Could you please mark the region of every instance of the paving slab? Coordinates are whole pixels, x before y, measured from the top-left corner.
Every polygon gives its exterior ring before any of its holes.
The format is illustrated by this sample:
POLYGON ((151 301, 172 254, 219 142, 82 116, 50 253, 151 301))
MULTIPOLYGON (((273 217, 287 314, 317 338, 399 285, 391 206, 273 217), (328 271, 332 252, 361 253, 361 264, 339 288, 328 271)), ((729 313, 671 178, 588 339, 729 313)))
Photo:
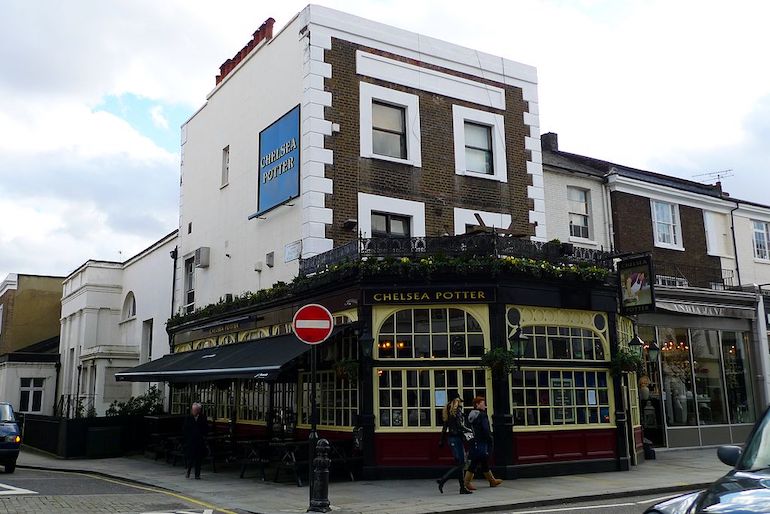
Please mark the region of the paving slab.
MULTIPOLYGON (((489 488, 481 478, 474 481, 478 489, 473 495, 458 495, 456 483, 448 482, 442 495, 433 480, 334 481, 329 485, 329 496, 333 510, 342 513, 372 514, 382 512, 410 514, 427 513, 473 512, 519 508, 560 503, 569 500, 624 496, 628 494, 666 492, 699 488, 717 479, 730 469, 718 460, 715 448, 657 451, 657 459, 644 462, 628 471, 507 480, 498 488, 489 488)), ((185 479, 184 468, 140 456, 100 459, 65 460, 24 448, 18 462, 19 466, 54 470, 91 472, 163 488, 224 507, 245 512, 272 514, 306 512, 308 505, 308 488, 289 483, 276 483, 251 477, 240 479, 238 466, 218 466, 220 472, 212 473, 209 466, 203 468, 202 480, 185 479)))

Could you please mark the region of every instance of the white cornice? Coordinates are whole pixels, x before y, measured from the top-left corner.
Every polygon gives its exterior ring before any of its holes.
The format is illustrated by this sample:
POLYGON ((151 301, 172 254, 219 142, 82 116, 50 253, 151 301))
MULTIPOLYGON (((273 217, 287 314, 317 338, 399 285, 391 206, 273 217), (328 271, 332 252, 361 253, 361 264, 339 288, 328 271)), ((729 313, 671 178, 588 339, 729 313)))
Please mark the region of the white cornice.
POLYGON ((608 190, 615 191, 646 197, 651 199, 722 213, 727 215, 736 204, 735 200, 717 198, 644 181, 615 174, 608 174, 608 190))
POLYGON ((86 294, 90 292, 100 293, 121 294, 123 289, 122 285, 116 284, 84 284, 62 298, 62 303, 72 300, 83 294, 86 294))
POLYGON ((741 203, 738 200, 739 208, 735 211, 735 215, 760 221, 770 222, 770 207, 741 203))
POLYGON ((309 5, 300 14, 303 24, 308 26, 312 32, 318 32, 324 36, 334 37, 373 48, 387 51, 423 62, 502 83, 522 88, 525 101, 537 102, 537 71, 535 67, 478 51, 416 33, 401 29, 332 9, 316 5, 309 5))
POLYGON ((9 273, 4 280, 0 284, 0 296, 4 295, 7 291, 12 290, 16 290, 18 286, 18 275, 15 273, 9 273))

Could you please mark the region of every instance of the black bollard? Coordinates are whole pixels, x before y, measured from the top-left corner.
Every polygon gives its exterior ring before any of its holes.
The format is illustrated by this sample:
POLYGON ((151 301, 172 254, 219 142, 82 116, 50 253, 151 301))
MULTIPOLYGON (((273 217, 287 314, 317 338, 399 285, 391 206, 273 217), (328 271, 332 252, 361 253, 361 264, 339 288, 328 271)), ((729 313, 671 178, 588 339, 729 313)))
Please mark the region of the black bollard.
POLYGON ((328 498, 329 478, 329 470, 330 462, 329 455, 330 447, 329 442, 325 439, 320 439, 317 444, 315 454, 313 461, 313 475, 311 479, 311 492, 310 505, 306 512, 331 512, 330 503, 328 498))

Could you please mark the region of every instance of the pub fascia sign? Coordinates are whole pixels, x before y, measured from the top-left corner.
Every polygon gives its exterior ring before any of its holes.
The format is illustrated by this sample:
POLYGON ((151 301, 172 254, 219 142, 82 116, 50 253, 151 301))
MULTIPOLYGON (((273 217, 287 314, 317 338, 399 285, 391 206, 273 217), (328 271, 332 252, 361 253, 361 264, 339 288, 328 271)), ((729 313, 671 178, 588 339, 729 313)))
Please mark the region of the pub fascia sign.
POLYGON ((364 291, 364 303, 368 305, 381 304, 409 304, 432 303, 489 303, 495 301, 495 288, 472 288, 468 289, 452 288, 450 289, 400 289, 368 290, 364 291))
POLYGON ((257 212, 249 217, 250 219, 263 214, 299 196, 300 133, 300 106, 298 105, 259 133, 258 189, 257 194, 257 212))

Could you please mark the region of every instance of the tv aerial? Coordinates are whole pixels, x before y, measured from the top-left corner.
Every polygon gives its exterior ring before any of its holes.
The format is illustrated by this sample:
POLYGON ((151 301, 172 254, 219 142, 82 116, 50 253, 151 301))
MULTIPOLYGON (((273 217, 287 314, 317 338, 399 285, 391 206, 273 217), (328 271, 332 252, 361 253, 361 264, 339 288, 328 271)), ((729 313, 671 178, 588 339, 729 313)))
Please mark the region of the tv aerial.
POLYGON ((700 173, 692 176, 694 178, 702 177, 700 181, 717 182, 721 182, 723 178, 734 177, 733 169, 726 169, 717 171, 700 173))

